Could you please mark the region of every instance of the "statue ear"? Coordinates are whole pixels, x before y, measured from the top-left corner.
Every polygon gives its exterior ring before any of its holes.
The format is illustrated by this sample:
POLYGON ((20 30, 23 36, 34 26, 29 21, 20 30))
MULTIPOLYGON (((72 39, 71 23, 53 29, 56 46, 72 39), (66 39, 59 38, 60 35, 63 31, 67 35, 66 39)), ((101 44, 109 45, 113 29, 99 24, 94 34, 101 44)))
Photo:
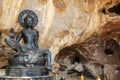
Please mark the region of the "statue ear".
POLYGON ((12 27, 10 30, 9 37, 13 39, 14 39, 14 29, 12 27))

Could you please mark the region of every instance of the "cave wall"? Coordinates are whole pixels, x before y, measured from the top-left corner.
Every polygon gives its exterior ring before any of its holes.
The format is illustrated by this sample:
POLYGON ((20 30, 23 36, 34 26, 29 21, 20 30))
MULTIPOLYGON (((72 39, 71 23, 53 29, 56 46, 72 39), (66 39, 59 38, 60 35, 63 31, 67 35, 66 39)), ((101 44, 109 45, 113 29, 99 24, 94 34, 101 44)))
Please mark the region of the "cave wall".
MULTIPOLYGON (((97 77, 97 76, 102 74, 103 73, 99 72, 100 66, 104 64, 104 67, 103 72, 107 74, 107 75, 109 78, 107 78, 112 80, 116 75, 112 76, 115 71, 117 66, 117 70, 119 69, 120 65, 119 61, 120 59, 120 55, 119 57, 120 52, 118 48, 120 47, 120 18, 119 14, 120 15, 118 11, 120 8, 119 6, 120 2, 119 0, 0 0, 0 49, 4 47, 8 49, 8 46, 4 43, 4 39, 9 35, 9 32, 10 28, 14 28, 16 34, 15 35, 19 34, 18 33, 22 28, 17 21, 18 15, 22 10, 28 9, 32 10, 38 15, 39 21, 38 25, 35 27, 39 32, 40 37, 39 38, 39 44, 40 48, 44 48, 47 49, 49 48, 52 53, 52 63, 54 63, 54 59, 58 63, 60 59, 61 58, 66 61, 74 58, 78 55, 81 59, 82 62, 85 62, 85 66, 89 65, 94 67, 95 66, 90 64, 95 64, 95 65, 99 63, 100 65, 99 67, 95 69, 96 71, 98 68, 98 72, 97 70, 95 74, 91 72, 92 75, 92 76, 97 77), (113 56, 106 55, 104 51, 107 47, 107 45, 111 46, 111 47, 111 50, 115 51, 113 56), (108 44, 112 44, 108 41, 113 40, 113 44, 112 46, 108 44), (110 75, 111 75, 111 79, 109 76, 110 75), (111 70, 111 72, 108 71, 111 70)), ((5 53, 5 59, 1 60, 1 61, 5 60, 6 62, 7 57, 5 53)), ((92 68, 88 67, 91 71, 94 71, 92 68)), ((11 51, 6 52, 7 53, 11 51)), ((79 59, 78 62, 80 62, 79 59)))
MULTIPOLYGON (((76 76, 82 73, 85 75, 85 78, 90 77, 87 79, 95 79, 99 76, 100 76, 102 80, 119 80, 120 72, 119 67, 120 69, 120 46, 118 40, 117 41, 118 36, 116 34, 116 39, 114 34, 114 38, 109 35, 106 38, 104 35, 104 37, 97 34, 95 34, 83 42, 79 44, 74 44, 70 46, 68 46, 60 50, 58 54, 56 55, 54 60, 58 63, 63 66, 66 66, 69 74, 71 77, 71 79, 73 75, 76 76), (70 71, 72 72, 69 73, 69 71, 70 71)), ((61 66, 60 68, 62 68, 61 66)))
POLYGON ((109 21, 112 20, 111 16, 108 14, 103 14, 102 12, 102 8, 108 9, 119 2, 119 0, 91 0, 93 1, 89 0, 1 0, 0 3, 0 29, 2 38, 1 39, 1 44, 5 46, 4 41, 3 39, 8 35, 10 28, 14 28, 16 33, 22 28, 19 24, 17 20, 18 15, 20 12, 21 11, 25 9, 29 9, 35 11, 37 14, 39 18, 39 22, 36 28, 39 32, 40 36, 39 41, 39 46, 42 48, 48 48, 51 50, 52 54, 52 58, 53 60, 55 56, 58 52, 58 51, 64 47, 69 46, 75 43, 79 44, 80 43, 84 41, 96 32, 99 32, 100 28, 109 21))

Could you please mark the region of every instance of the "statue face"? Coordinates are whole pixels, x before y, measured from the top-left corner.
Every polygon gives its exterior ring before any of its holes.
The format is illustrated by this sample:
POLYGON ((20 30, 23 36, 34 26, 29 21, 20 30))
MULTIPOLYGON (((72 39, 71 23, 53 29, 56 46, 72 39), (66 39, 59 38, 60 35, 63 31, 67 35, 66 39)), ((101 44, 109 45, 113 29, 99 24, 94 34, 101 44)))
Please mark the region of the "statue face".
POLYGON ((25 21, 24 21, 27 27, 32 27, 33 25, 33 19, 30 17, 26 17, 25 21))

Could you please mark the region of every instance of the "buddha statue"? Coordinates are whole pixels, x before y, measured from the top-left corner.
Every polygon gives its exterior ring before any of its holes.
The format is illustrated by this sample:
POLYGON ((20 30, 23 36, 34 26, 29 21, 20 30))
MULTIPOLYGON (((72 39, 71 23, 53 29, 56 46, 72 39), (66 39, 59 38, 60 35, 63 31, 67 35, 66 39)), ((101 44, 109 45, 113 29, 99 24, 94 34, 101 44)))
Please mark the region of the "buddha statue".
POLYGON ((40 49, 38 45, 39 33, 36 29, 33 28, 37 25, 38 21, 38 17, 37 16, 33 11, 29 10, 25 10, 23 11, 19 14, 18 21, 23 28, 18 34, 15 40, 14 37, 14 31, 13 27, 10 31, 9 37, 5 39, 5 41, 8 45, 10 47, 15 51, 16 51, 16 54, 9 57, 8 61, 9 67, 6 72, 8 72, 5 74, 10 75, 18 76, 18 72, 20 77, 20 75, 29 76, 33 76, 44 75, 48 75, 48 71, 52 71, 51 62, 51 52, 48 50, 40 49), (24 69, 24 71, 21 75, 18 69, 17 71, 18 68, 22 70, 24 69), (14 70, 14 74, 12 70, 12 69, 16 69, 16 73, 14 70), (21 40, 23 40, 23 43, 20 43, 21 40), (32 71, 32 72, 29 71, 33 70, 32 71), (40 68, 41 67, 43 68, 40 68), (44 72, 41 72, 42 71, 44 72))

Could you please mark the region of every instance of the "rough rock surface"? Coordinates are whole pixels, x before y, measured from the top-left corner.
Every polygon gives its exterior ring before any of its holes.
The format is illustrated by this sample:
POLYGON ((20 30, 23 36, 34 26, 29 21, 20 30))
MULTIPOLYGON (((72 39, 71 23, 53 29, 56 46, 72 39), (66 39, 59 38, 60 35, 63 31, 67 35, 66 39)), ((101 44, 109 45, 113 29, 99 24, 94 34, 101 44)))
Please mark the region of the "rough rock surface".
MULTIPOLYGON (((29 9, 35 11, 37 14, 39 18, 39 22, 36 28, 39 32, 40 36, 39 40, 39 44, 40 48, 49 48, 52 53, 52 62, 54 66, 55 61, 63 63, 67 65, 70 64, 75 65, 76 62, 85 65, 92 61, 93 66, 97 64, 100 64, 98 68, 102 65, 103 67, 105 72, 103 75, 107 73, 113 74, 114 73, 106 72, 104 69, 106 69, 105 64, 110 64, 109 66, 117 65, 117 69, 119 69, 120 55, 120 22, 120 12, 120 1, 118 0, 0 0, 0 42, 1 46, 5 46, 6 48, 8 47, 4 42, 4 38, 8 36, 10 28, 14 28, 15 30, 16 36, 22 27, 21 28, 17 20, 19 12, 25 9, 29 9)), ((92 73, 92 71, 88 70, 93 77, 95 77, 95 75, 94 75, 97 71, 97 69, 95 73, 92 73)), ((107 75, 107 79, 113 80, 113 78, 107 75)))

